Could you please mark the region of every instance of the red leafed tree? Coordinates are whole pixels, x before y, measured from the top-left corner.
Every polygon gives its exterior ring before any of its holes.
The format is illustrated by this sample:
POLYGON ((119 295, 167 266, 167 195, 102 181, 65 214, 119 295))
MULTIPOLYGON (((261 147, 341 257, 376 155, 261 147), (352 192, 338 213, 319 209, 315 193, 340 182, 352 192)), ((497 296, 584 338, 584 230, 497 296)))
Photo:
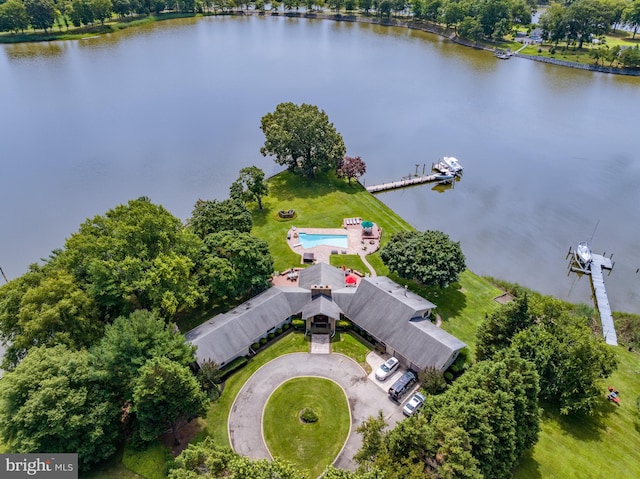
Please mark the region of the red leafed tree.
POLYGON ((366 165, 364 161, 359 156, 353 157, 345 156, 342 160, 337 170, 338 177, 347 178, 350 184, 352 178, 356 179, 363 175, 366 171, 366 165))

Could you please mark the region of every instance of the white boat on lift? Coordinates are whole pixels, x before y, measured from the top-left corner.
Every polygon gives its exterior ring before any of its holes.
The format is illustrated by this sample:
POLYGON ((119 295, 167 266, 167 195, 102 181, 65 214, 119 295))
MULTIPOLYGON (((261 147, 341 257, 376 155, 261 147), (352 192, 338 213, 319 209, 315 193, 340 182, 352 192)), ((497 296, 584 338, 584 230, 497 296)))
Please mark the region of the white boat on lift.
POLYGON ((463 169, 456 157, 443 157, 441 162, 445 164, 450 171, 456 175, 458 175, 462 174, 463 169))
POLYGON ((590 266, 592 259, 592 255, 589 244, 588 242, 579 242, 575 251, 575 258, 579 265, 584 268, 588 268, 590 266))

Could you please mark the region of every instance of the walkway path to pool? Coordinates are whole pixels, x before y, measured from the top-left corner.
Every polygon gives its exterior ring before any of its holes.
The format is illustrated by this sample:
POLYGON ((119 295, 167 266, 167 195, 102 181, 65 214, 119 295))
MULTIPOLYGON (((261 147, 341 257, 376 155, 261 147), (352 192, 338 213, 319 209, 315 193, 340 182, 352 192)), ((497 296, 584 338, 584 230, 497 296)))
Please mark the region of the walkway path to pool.
POLYGON ((360 252, 359 255, 361 259, 365 265, 369 270, 371 276, 377 276, 377 272, 375 270, 366 259, 366 252, 360 252))

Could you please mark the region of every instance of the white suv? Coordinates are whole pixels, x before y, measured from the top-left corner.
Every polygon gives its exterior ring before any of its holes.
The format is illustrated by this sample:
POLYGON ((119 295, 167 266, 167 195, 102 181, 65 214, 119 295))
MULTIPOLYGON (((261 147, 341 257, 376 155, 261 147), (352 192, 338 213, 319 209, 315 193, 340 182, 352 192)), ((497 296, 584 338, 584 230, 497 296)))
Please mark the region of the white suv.
POLYGON ((392 357, 389 359, 376 370, 375 377, 380 381, 384 381, 397 369, 399 365, 399 361, 394 357, 392 357))
POLYGON ((421 408, 425 401, 425 397, 420 393, 415 393, 411 399, 407 402, 403 408, 403 414, 407 416, 413 415, 417 410, 421 408))

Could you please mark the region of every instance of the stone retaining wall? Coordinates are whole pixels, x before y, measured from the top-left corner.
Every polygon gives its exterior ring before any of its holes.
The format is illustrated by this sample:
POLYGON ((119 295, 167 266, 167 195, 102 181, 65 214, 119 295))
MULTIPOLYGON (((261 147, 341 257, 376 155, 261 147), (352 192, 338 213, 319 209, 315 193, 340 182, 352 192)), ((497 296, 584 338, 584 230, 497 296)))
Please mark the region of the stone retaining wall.
POLYGON ((515 56, 535 61, 573 68, 593 71, 605 73, 625 75, 636 76, 640 76, 640 70, 636 69, 625 69, 609 67, 597 65, 584 64, 552 58, 521 54, 517 53, 515 56))

